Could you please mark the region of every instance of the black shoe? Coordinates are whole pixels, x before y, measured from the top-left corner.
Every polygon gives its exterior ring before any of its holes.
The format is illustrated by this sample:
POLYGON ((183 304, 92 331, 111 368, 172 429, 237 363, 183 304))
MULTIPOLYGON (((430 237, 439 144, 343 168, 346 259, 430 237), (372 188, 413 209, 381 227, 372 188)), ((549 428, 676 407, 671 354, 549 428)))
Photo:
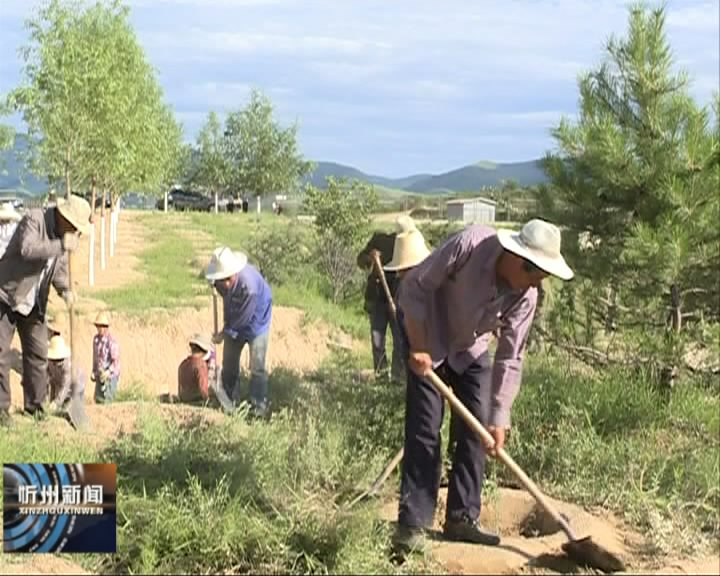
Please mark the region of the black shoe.
POLYGON ((9 428, 12 426, 12 420, 8 409, 0 409, 0 427, 9 428))
POLYGON ((446 540, 465 542, 490 546, 496 546, 500 544, 500 536, 483 531, 479 523, 466 515, 459 519, 446 519, 443 533, 446 540))
POLYGON ((410 527, 399 524, 392 538, 392 550, 393 558, 397 561, 403 561, 409 553, 424 553, 426 546, 426 541, 425 532, 422 528, 410 527))
POLYGON ((24 407, 24 413, 33 418, 35 422, 45 421, 48 417, 48 414, 41 404, 37 406, 29 407, 24 407))
POLYGON ((260 404, 253 404, 250 408, 248 412, 248 420, 252 421, 263 420, 269 420, 270 413, 269 411, 269 407, 267 403, 260 404))

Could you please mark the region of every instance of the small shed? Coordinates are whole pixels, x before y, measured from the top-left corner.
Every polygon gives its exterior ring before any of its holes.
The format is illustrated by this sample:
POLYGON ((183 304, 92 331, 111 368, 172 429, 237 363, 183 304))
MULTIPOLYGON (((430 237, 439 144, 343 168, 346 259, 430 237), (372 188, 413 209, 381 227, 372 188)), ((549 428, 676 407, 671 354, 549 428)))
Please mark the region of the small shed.
POLYGON ((486 198, 478 197, 473 198, 457 199, 447 201, 446 205, 448 221, 460 221, 466 223, 475 223, 486 224, 495 222, 496 202, 486 198))

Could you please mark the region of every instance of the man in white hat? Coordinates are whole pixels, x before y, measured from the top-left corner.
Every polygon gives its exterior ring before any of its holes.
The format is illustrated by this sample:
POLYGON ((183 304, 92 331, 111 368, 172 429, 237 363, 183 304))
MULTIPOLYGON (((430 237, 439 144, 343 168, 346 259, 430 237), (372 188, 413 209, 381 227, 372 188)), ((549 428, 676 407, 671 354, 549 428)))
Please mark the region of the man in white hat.
POLYGON ((14 205, 10 202, 5 202, 0 207, 0 259, 5 251, 7 246, 17 227, 18 222, 22 219, 21 214, 16 211, 14 205))
MULTIPOLYGON (((496 448, 503 446, 510 419, 511 407, 519 389, 525 343, 535 312, 538 285, 550 274, 567 281, 574 276, 560 252, 560 230, 550 223, 536 219, 527 222, 519 233, 475 224, 452 236, 403 279, 398 293, 398 313, 407 350, 408 369, 404 456, 397 532, 395 538, 396 552, 404 553, 423 544, 424 530, 432 525, 439 485, 440 429, 443 417, 443 398, 433 385, 423 379, 430 369, 442 368, 457 397, 492 434, 496 448), (498 336, 494 363, 489 360, 488 342, 494 330, 498 336)), ((477 521, 480 511, 486 447, 478 436, 460 420, 456 429, 457 437, 449 483, 444 532, 447 539, 490 545, 499 545, 499 538, 482 530, 477 521)))
POLYGON ((397 330, 397 325, 392 319, 389 311, 387 298, 374 264, 375 256, 379 257, 380 261, 387 273, 385 275, 390 293, 394 296, 397 286, 396 268, 389 269, 385 266, 392 260, 397 234, 417 229, 410 216, 400 216, 396 222, 396 230, 391 232, 375 231, 356 259, 357 266, 368 273, 364 297, 364 307, 369 319, 374 370, 377 375, 387 370, 386 336, 389 325, 393 338, 393 349, 390 373, 392 381, 403 382, 404 363, 401 346, 398 344, 400 336, 397 330))
POLYGON ((245 345, 249 344, 250 354, 250 394, 251 416, 265 419, 268 415, 268 375, 266 367, 266 360, 272 311, 272 295, 271 288, 258 270, 248 263, 246 255, 240 252, 233 252, 229 247, 220 247, 214 251, 205 275, 223 297, 224 325, 222 332, 214 335, 213 341, 218 344, 223 342, 222 384, 227 395, 233 400, 237 400, 238 379, 240 366, 240 355, 245 345))
POLYGON ((47 333, 45 318, 50 285, 54 287, 67 304, 71 304, 75 297, 68 280, 68 262, 67 253, 77 248, 80 234, 86 234, 89 230, 90 207, 86 200, 75 196, 57 201, 57 206, 46 210, 32 209, 25 213, 0 260, 0 420, 7 422, 11 397, 9 377, 10 359, 10 344, 17 328, 21 339, 23 363, 24 408, 28 414, 42 414, 42 405, 47 395, 47 333))

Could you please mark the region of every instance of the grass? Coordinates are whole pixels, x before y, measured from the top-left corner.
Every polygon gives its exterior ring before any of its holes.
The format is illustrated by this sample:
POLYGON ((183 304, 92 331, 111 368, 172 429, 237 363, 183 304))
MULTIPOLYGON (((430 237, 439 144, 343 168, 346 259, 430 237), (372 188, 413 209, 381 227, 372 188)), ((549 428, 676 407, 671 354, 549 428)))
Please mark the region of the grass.
POLYGON ((91 296, 105 301, 111 310, 122 310, 125 314, 141 313, 154 308, 167 309, 187 305, 196 296, 207 292, 207 285, 199 278, 200 266, 194 269, 193 264, 198 265, 193 260, 196 248, 188 237, 181 234, 175 218, 163 218, 155 214, 142 214, 138 218, 146 230, 146 247, 140 254, 140 270, 144 275, 143 281, 120 287, 96 292, 91 296))
POLYGON ((636 527, 656 536, 669 528, 669 534, 654 543, 658 552, 693 552, 696 545, 708 543, 702 536, 717 538, 720 529, 720 400, 689 383, 677 391, 668 405, 647 380, 627 372, 611 371, 587 376, 572 370, 562 357, 533 358, 524 378, 524 384, 513 409, 514 427, 508 450, 554 495, 580 504, 606 507, 625 517, 636 527))
POLYGON ((366 388, 349 385, 350 376, 357 367, 348 358, 336 357, 306 380, 289 371, 274 372, 272 385, 279 410, 270 423, 249 425, 241 417, 229 417, 210 427, 201 417, 202 409, 196 410, 197 418, 181 421, 161 417, 155 408, 140 410, 136 433, 112 439, 99 450, 79 443, 55 442, 51 427, 65 424, 55 420, 36 426, 24 423, 22 436, 0 430, 0 455, 3 461, 76 462, 116 462, 118 473, 118 553, 113 555, 88 555, 70 558, 88 569, 104 573, 166 574, 171 572, 296 573, 401 573, 438 572, 438 567, 421 557, 399 568, 388 557, 392 526, 377 519, 377 502, 346 511, 342 506, 358 489, 368 486, 391 452, 382 446, 396 447, 401 424, 393 409, 404 392, 385 383, 368 383, 366 388))

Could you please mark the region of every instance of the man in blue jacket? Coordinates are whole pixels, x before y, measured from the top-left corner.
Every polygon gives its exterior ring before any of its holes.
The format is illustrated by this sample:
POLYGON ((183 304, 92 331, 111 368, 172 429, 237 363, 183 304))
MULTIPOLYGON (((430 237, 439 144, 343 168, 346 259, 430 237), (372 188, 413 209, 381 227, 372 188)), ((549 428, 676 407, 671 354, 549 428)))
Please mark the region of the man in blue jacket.
POLYGON ((214 335, 214 343, 223 343, 223 357, 222 384, 228 396, 235 401, 237 397, 240 355, 245 344, 249 344, 251 377, 250 382, 250 393, 251 415, 260 418, 265 418, 268 414, 268 374, 266 368, 266 359, 272 311, 272 297, 271 288, 258 270, 247 262, 247 256, 239 252, 233 252, 229 247, 222 247, 215 250, 206 272, 206 278, 211 281, 223 297, 224 325, 222 332, 214 335))

